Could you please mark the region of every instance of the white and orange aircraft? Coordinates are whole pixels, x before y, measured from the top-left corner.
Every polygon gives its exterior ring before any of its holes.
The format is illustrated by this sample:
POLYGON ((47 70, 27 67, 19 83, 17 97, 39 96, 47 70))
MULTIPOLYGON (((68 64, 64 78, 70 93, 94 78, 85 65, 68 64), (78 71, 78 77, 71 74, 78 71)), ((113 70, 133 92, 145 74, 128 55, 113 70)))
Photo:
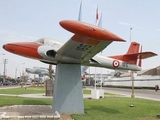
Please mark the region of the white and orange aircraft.
POLYGON ((126 54, 120 55, 110 56, 108 57, 97 54, 98 53, 104 49, 110 44, 114 41, 122 42, 126 41, 125 40, 110 32, 98 26, 92 25, 84 22, 73 20, 62 20, 64 21, 60 21, 60 25, 65 29, 73 33, 74 35, 64 44, 59 42, 52 39, 44 38, 38 40, 34 42, 20 42, 10 43, 3 45, 3 47, 6 51, 22 56, 39 60, 42 62, 56 65, 60 63, 69 64, 80 64, 84 66, 92 66, 108 68, 113 69, 117 69, 132 70, 137 71, 141 70, 141 60, 150 57, 158 55, 152 52, 142 52, 142 48, 140 44, 136 42, 132 42, 126 54))

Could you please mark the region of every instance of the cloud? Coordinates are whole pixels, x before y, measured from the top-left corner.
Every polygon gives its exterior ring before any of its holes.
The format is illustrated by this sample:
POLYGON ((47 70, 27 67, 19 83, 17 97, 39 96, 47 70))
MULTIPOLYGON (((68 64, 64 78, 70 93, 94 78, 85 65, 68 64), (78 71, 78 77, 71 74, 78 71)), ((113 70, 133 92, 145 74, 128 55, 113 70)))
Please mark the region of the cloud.
POLYGON ((119 21, 118 23, 122 25, 129 26, 133 28, 137 28, 143 30, 145 30, 145 28, 139 26, 131 23, 119 21))
POLYGON ((160 29, 158 28, 155 30, 160 31, 160 29))
POLYGON ((122 25, 130 26, 133 26, 133 24, 125 22, 120 21, 118 22, 122 25))
POLYGON ((11 42, 18 41, 34 41, 38 39, 37 37, 22 35, 20 34, 15 32, 3 30, 0 30, 0 33, 1 43, 11 42))

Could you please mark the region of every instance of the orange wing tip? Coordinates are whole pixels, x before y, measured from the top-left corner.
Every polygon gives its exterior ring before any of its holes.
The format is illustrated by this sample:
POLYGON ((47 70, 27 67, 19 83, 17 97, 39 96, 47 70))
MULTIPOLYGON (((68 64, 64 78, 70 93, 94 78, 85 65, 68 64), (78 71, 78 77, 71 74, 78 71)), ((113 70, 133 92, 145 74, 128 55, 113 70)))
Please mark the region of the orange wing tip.
POLYGON ((100 27, 94 25, 79 21, 73 20, 63 20, 62 22, 61 20, 59 24, 65 29, 73 33, 82 35, 90 37, 95 39, 111 41, 120 41, 125 42, 125 40, 114 34, 100 27))

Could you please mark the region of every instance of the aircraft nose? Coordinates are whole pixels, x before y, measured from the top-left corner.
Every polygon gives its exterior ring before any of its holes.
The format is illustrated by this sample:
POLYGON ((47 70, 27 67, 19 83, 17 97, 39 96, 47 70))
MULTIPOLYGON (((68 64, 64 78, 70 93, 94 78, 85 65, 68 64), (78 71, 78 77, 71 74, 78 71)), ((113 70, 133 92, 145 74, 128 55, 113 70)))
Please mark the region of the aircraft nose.
POLYGON ((19 55, 31 58, 42 59, 42 55, 41 57, 38 52, 37 51, 37 50, 40 45, 41 44, 39 44, 32 42, 17 42, 13 43, 8 43, 3 45, 3 49, 4 49, 9 52, 19 55))
POLYGON ((5 45, 3 45, 3 49, 5 49, 5 45))

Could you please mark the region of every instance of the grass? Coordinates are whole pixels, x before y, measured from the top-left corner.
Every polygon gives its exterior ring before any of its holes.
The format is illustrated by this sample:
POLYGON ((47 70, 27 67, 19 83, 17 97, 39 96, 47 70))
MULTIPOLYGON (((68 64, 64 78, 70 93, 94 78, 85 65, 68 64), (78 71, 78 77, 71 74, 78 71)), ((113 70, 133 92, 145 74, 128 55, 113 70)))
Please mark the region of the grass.
MULTIPOLYGON (((84 108, 85 114, 79 114, 81 115, 76 114, 72 114, 71 117, 75 120, 157 120, 156 115, 160 114, 160 102, 158 101, 154 101, 142 99, 118 97, 109 97, 108 96, 103 99, 95 100, 84 99, 84 108), (133 103, 134 107, 130 107, 133 103)), ((30 98, 12 97, 0 96, 0 107, 4 106, 17 105, 52 105, 52 98, 45 98, 47 99, 39 98, 30 98)), ((0 92, 2 94, 25 94, 30 93, 28 94, 35 93, 43 93, 46 91, 42 88, 26 88, 28 89, 20 88, 16 88, 12 89, 1 89, 0 92)), ((91 90, 84 90, 83 92, 86 94, 91 94, 91 90)), ((112 94, 107 93, 105 94, 110 95, 112 96, 112 94)))
POLYGON ((0 94, 13 94, 17 95, 22 94, 32 94, 45 93, 45 88, 44 87, 40 88, 42 87, 27 87, 29 88, 24 89, 26 88, 20 88, 6 89, 0 89, 0 94))
POLYGON ((46 99, 42 98, 38 99, 40 98, 30 98, 16 97, 0 96, 0 107, 4 106, 19 105, 52 105, 52 99, 50 98, 46 99))
POLYGON ((91 90, 83 90, 83 94, 91 94, 91 90))
POLYGON ((71 115, 74 120, 113 120, 154 120, 154 119, 156 120, 156 115, 160 113, 160 102, 156 101, 155 101, 140 99, 123 98, 123 97, 118 98, 112 97, 113 98, 109 97, 110 98, 106 98, 98 100, 91 100, 85 99, 84 102, 85 109, 85 114, 78 115, 76 114, 71 115), (135 105, 133 106, 135 107, 130 107, 131 104, 135 105))
MULTIPOLYGON (((119 98, 111 97, 107 98, 106 98, 98 100, 93 100, 85 99, 84 102, 85 109, 84 107, 85 114, 79 114, 81 115, 73 114, 71 115, 72 119, 77 120, 156 120, 156 115, 159 114, 160 106, 160 102, 148 100, 140 99, 123 98, 121 97, 119 98), (133 106, 135 107, 130 107, 131 104, 135 105, 133 106)), ((11 97, 6 97, 2 96, 0 98, 0 106, 20 105, 51 105, 52 103, 52 99, 32 98, 11 97)))
MULTIPOLYGON (((105 92, 104 95, 110 97, 116 97, 121 96, 123 95, 109 93, 105 92)), ((83 90, 83 94, 91 94, 91 90, 83 90)))

